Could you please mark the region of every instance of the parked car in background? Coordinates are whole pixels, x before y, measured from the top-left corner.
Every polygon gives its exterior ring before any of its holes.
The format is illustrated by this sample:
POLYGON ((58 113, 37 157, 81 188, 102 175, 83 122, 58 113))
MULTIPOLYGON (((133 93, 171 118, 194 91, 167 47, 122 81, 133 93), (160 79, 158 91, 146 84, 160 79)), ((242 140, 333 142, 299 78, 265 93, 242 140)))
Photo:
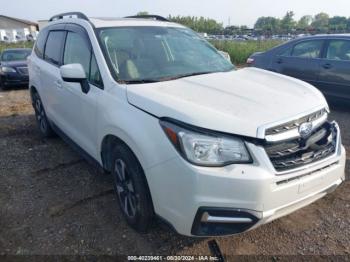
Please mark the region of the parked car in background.
POLYGON ((180 234, 191 236, 229 235, 253 229, 305 206, 331 192, 343 182, 346 154, 341 142, 340 131, 337 123, 328 121, 328 106, 322 94, 309 84, 278 74, 255 68, 236 70, 224 55, 190 29, 158 16, 148 16, 119 19, 89 18, 79 12, 56 15, 41 32, 29 59, 30 91, 37 122, 43 136, 50 136, 54 132, 60 135, 80 152, 112 175, 120 209, 128 223, 138 231, 145 231, 156 216, 163 218, 180 234))
POLYGON ((0 56, 0 87, 3 89, 10 87, 25 85, 28 85, 29 80, 28 71, 27 58, 31 53, 31 49, 19 48, 15 49, 8 49, 4 50, 0 56))
POLYGON ((276 72, 297 78, 307 82, 315 86, 329 98, 346 101, 350 101, 350 35, 318 35, 299 38, 286 43, 265 52, 252 54, 248 59, 246 63, 252 66, 276 72))

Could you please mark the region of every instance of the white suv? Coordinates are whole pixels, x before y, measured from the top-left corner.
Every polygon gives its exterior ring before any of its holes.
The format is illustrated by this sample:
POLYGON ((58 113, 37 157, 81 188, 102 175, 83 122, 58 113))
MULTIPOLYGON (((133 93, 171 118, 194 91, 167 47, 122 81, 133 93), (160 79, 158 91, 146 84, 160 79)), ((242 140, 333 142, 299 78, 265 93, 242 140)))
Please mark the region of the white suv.
POLYGON ((211 45, 190 29, 157 16, 116 19, 89 19, 81 13, 68 13, 53 17, 47 27, 41 31, 29 61, 30 91, 37 119, 42 133, 47 136, 57 133, 71 143, 88 158, 92 159, 113 176, 121 210, 130 225, 140 231, 145 231, 156 215, 166 221, 180 234, 191 236, 229 235, 246 231, 290 213, 309 204, 335 189, 344 180, 345 150, 341 143, 340 131, 336 123, 327 121, 329 107, 320 92, 310 85, 295 79, 259 69, 249 68, 238 70, 211 45))

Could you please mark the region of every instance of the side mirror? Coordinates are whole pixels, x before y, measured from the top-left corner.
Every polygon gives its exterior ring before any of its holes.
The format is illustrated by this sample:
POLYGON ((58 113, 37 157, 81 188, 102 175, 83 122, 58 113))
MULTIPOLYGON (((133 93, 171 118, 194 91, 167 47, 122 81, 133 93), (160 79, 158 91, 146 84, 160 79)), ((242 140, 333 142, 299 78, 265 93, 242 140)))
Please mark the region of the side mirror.
POLYGON ((64 82, 80 83, 81 87, 83 93, 87 94, 89 92, 90 88, 84 69, 81 64, 68 64, 60 67, 60 73, 62 78, 64 82))
POLYGON ((223 51, 219 51, 220 54, 226 59, 230 62, 231 62, 231 58, 229 54, 229 53, 223 51))

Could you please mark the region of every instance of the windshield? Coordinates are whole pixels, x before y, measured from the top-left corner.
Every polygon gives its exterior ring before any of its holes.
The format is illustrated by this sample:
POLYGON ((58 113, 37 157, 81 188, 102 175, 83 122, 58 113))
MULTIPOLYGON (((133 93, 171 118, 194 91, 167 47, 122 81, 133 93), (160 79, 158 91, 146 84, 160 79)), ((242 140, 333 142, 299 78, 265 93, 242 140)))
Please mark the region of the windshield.
POLYGON ((111 70, 113 70, 119 82, 133 83, 142 82, 154 82, 167 80, 194 75, 228 71, 233 70, 234 66, 226 59, 211 45, 197 34, 191 30, 186 28, 154 27, 121 27, 119 28, 113 28, 101 29, 99 33, 100 38, 105 50, 106 55, 111 65, 111 70))
POLYGON ((7 51, 4 51, 1 57, 1 61, 21 61, 26 60, 29 55, 30 55, 31 51, 32 50, 11 50, 7 51))

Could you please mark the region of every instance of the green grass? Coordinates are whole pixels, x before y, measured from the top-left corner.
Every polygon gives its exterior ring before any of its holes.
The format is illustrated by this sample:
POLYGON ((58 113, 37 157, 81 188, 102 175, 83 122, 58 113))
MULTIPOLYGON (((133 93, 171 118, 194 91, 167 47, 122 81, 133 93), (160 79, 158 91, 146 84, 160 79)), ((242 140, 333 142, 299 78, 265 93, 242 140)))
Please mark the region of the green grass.
POLYGON ((0 43, 0 54, 4 49, 13 48, 32 48, 33 46, 33 42, 22 42, 18 43, 0 43))
POLYGON ((218 49, 226 52, 230 54, 232 63, 239 66, 245 64, 248 57, 255 52, 265 51, 282 43, 283 42, 275 40, 253 41, 245 41, 241 42, 227 41, 222 41, 212 40, 211 43, 218 49))

